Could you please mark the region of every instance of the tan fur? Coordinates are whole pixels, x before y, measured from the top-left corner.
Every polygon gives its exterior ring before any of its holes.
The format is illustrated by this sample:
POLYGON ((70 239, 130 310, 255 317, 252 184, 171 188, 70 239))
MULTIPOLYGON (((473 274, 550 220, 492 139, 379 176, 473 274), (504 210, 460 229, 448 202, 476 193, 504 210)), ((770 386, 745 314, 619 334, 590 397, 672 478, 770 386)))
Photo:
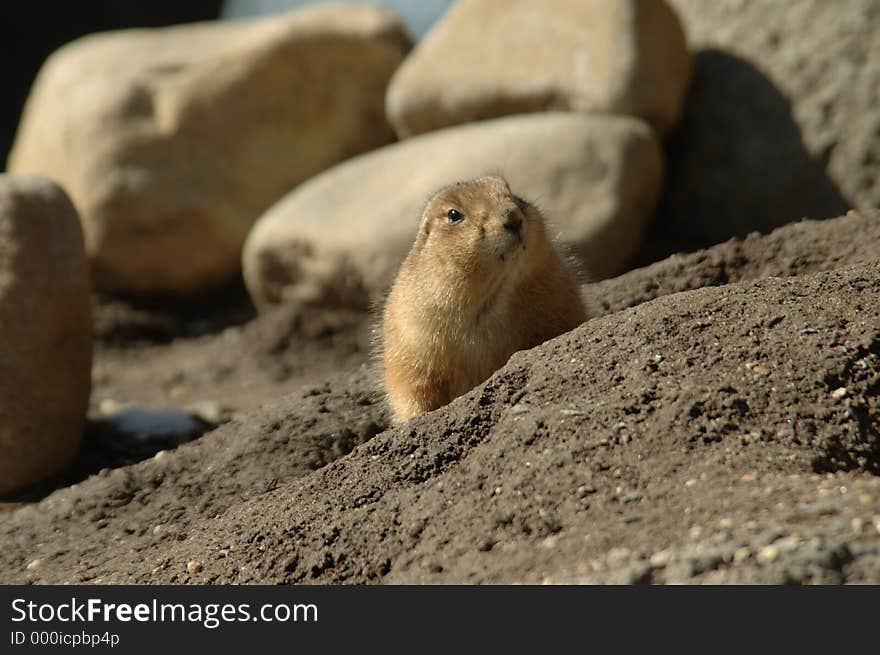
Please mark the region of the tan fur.
POLYGON ((441 406, 472 389, 505 364, 513 352, 530 348, 580 325, 587 317, 575 277, 546 236, 543 215, 534 207, 513 194, 502 177, 488 176, 453 185, 438 192, 427 204, 416 241, 402 265, 387 300, 383 314, 382 361, 385 391, 397 423, 441 406), (461 223, 451 225, 447 216, 451 208, 465 215, 461 223), (513 225, 517 218, 522 222, 519 236, 513 225))

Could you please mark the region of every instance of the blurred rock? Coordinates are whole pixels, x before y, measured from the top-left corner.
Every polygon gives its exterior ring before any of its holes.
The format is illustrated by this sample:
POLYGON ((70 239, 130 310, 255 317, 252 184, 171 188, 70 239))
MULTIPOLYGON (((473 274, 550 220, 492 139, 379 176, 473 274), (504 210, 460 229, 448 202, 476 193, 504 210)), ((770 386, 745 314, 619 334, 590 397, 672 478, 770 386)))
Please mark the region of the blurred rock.
POLYGON ((664 0, 552 0, 538 4, 528 0, 460 0, 450 9, 412 53, 394 77, 387 93, 387 113, 399 136, 405 137, 452 125, 511 114, 549 110, 592 111, 631 115, 647 120, 662 135, 678 120, 690 76, 691 63, 680 21, 664 0))
POLYGON ((214 426, 227 422, 231 419, 234 413, 234 409, 213 400, 202 400, 188 405, 185 409, 187 413, 205 423, 214 426))
POLYGON ((767 231, 786 222, 804 217, 825 218, 837 215, 849 207, 867 209, 880 207, 880 60, 880 0, 802 0, 785 4, 775 0, 669 0, 681 15, 693 47, 705 51, 696 58, 695 79, 678 142, 672 144, 670 166, 669 230, 696 237, 690 247, 698 247, 753 230, 767 231), (703 168, 703 178, 686 170, 703 168), (692 209, 685 201, 689 195, 696 204, 692 209))
POLYGON ((258 306, 286 301, 363 308, 380 299, 413 241, 425 201, 438 187, 489 172, 499 172, 507 178, 513 190, 539 205, 550 219, 551 229, 594 277, 605 277, 620 269, 640 242, 644 226, 651 217, 663 178, 662 154, 652 128, 635 118, 551 112, 516 116, 480 122, 423 135, 346 162, 305 183, 282 200, 260 219, 246 242, 242 265, 249 291, 258 306))
POLYGON ((126 31, 89 36, 61 49, 44 65, 30 97, 9 164, 11 170, 44 173, 65 183, 82 215, 96 286, 115 291, 188 293, 223 282, 238 271, 241 246, 252 223, 271 204, 298 183, 337 162, 393 140, 393 134, 382 113, 386 83, 410 46, 399 21, 389 12, 364 5, 332 5, 256 20, 197 24, 154 30, 126 31))
POLYGON ((64 191, 49 180, 28 176, 0 175, 0 366, 0 494, 6 494, 53 475, 71 460, 80 443, 90 390, 91 362, 91 311, 87 267, 78 215, 64 191))
POLYGON ((0 43, 3 43, 5 56, 0 61, 0 77, 4 83, 3 96, 4 102, 0 104, 0 167, 7 159, 26 98, 36 75, 47 57, 61 46, 81 36, 100 31, 136 27, 159 26, 218 18, 222 0, 188 0, 184 2, 119 2, 115 0, 89 0, 89 2, 53 4, 52 9, 53 20, 46 20, 46 4, 39 2, 5 2, 0 13, 0 43))

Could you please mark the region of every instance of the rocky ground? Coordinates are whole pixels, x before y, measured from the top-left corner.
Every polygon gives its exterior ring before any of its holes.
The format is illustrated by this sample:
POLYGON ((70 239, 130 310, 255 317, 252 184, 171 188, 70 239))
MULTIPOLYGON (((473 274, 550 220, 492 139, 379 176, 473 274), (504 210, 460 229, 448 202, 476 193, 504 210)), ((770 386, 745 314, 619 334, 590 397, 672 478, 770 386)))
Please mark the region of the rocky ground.
POLYGON ((793 583, 880 582, 880 215, 853 214, 829 221, 793 223, 767 236, 756 235, 669 259, 584 287, 599 315, 582 327, 531 351, 518 353, 492 379, 446 407, 390 430, 370 363, 372 318, 364 312, 277 310, 257 317, 240 289, 190 307, 95 298, 95 386, 84 450, 73 467, 51 484, 11 499, 0 519, 0 567, 4 583, 329 583, 748 582, 793 583), (151 407, 201 408, 208 420, 222 424, 189 443, 127 442, 101 422, 105 411, 129 403, 151 407))

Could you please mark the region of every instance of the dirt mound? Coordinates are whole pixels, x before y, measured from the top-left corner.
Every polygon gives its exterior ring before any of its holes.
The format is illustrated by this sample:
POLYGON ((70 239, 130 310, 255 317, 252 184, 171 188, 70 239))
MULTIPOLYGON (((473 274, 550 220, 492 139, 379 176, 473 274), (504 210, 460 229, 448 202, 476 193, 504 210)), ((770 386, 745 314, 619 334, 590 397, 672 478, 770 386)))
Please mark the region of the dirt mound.
POLYGON ((834 221, 791 225, 768 237, 755 237, 669 260, 591 288, 606 290, 607 311, 692 285, 736 283, 668 295, 599 318, 534 350, 519 353, 485 384, 444 408, 374 437, 387 423, 366 371, 336 377, 152 459, 94 477, 10 515, 0 525, 0 562, 6 582, 266 583, 413 582, 801 582, 880 581, 880 302, 880 265, 877 218, 851 216, 834 221), (202 562, 201 574, 186 573, 190 561, 202 562), (795 278, 746 280, 751 277, 795 274, 795 278))
POLYGON ((694 289, 768 277, 786 277, 833 269, 842 266, 875 261, 880 255, 880 212, 850 212, 846 216, 822 221, 804 220, 781 227, 767 235, 753 233, 741 239, 735 238, 707 249, 685 254, 677 254, 646 267, 587 286, 585 290, 599 313, 618 311, 664 295, 694 289))
POLYGON ((161 451, 149 460, 113 470, 105 468, 85 481, 60 490, 38 504, 22 508, 0 521, 0 543, 4 544, 3 567, 9 581, 30 579, 30 572, 79 582, 89 580, 117 567, 116 559, 124 552, 148 552, 184 538, 194 523, 220 517, 232 506, 313 471, 342 456, 388 427, 386 414, 364 369, 336 377, 325 384, 309 387, 247 417, 245 423, 236 420, 198 440, 171 451, 161 451), (63 539, 48 536, 63 529, 63 539), (41 563, 26 569, 37 558, 41 563))
POLYGON ((660 553, 682 556, 691 535, 702 535, 719 549, 705 562, 677 567, 671 575, 728 575, 760 579, 765 563, 774 562, 773 575, 793 578, 796 559, 804 580, 857 579, 880 574, 876 535, 852 533, 871 527, 880 487, 869 475, 849 477, 829 500, 821 496, 822 473, 846 470, 880 472, 877 431, 880 414, 880 263, 787 280, 767 280, 670 296, 596 321, 533 351, 519 354, 486 384, 446 408, 377 437, 347 457, 300 481, 238 505, 219 520, 195 527, 187 540, 171 544, 159 569, 150 575, 135 561, 118 561, 113 581, 178 582, 189 580, 182 567, 190 559, 205 562, 204 582, 534 582, 575 570, 600 570, 615 548, 626 548, 646 565, 635 579, 665 579, 660 553))

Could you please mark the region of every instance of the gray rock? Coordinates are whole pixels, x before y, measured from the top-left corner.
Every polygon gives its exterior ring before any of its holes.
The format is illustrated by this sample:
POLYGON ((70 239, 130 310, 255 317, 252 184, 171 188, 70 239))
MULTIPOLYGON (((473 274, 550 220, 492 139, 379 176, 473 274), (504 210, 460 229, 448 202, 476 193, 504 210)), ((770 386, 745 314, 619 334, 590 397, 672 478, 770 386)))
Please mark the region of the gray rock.
POLYGON ((511 114, 550 110, 601 112, 637 116, 650 124, 662 135, 678 120, 691 72, 691 61, 680 22, 665 0, 554 0, 537 5, 531 0, 461 0, 439 21, 396 72, 387 92, 387 113, 399 136, 406 137, 453 125, 511 114))
POLYGON ((91 305, 83 238, 77 213, 64 191, 48 179, 28 176, 0 175, 0 348, 0 494, 6 494, 49 477, 66 465, 77 451, 83 430, 91 384, 91 305))
POLYGON ((551 229, 591 275, 604 278, 620 269, 640 242, 644 227, 651 216, 663 176, 662 155, 654 133, 646 124, 634 118, 564 113, 542 113, 516 116, 442 130, 408 140, 348 161, 305 183, 284 198, 260 219, 246 242, 243 258, 245 281, 254 300, 261 306, 284 301, 367 307, 382 297, 415 237, 424 204, 432 193, 446 184, 495 171, 506 175, 512 190, 540 206, 550 220, 551 229))

